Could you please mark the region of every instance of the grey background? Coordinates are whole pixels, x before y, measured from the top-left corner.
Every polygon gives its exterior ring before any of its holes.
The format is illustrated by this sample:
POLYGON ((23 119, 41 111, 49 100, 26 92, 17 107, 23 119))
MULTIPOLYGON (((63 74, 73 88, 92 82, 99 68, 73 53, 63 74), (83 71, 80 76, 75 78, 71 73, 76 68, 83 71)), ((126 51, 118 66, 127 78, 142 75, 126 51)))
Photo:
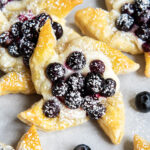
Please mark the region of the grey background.
MULTIPOLYGON (((150 113, 144 114, 145 113, 140 113, 135 109, 134 102, 134 98, 137 93, 146 90, 150 90, 150 79, 144 77, 144 68, 145 64, 143 55, 139 56, 132 56, 132 59, 139 63, 141 67, 137 72, 125 75, 119 76, 121 83, 121 90, 124 96, 124 100, 126 111, 126 118, 125 135, 120 145, 115 146, 111 143, 107 137, 99 127, 96 122, 90 121, 80 126, 67 129, 67 130, 56 132, 49 133, 39 132, 41 142, 43 150, 72 150, 77 145, 83 143, 87 144, 94 150, 102 150, 100 149, 107 150, 133 150, 133 137, 135 133, 141 135, 146 139, 150 141, 150 130, 149 126, 150 118, 150 113)), ((40 99, 40 97, 34 95, 30 96, 20 95, 8 95, 0 97, 0 141, 11 145, 16 147, 17 143, 20 138, 26 131, 28 127, 19 121, 16 117, 18 113, 30 107, 34 103, 40 99)), ((105 8, 104 1, 102 0, 84 0, 83 4, 75 8, 67 18, 68 24, 72 27, 76 29, 74 23, 74 14, 76 10, 90 6, 91 7, 101 7, 105 8)))

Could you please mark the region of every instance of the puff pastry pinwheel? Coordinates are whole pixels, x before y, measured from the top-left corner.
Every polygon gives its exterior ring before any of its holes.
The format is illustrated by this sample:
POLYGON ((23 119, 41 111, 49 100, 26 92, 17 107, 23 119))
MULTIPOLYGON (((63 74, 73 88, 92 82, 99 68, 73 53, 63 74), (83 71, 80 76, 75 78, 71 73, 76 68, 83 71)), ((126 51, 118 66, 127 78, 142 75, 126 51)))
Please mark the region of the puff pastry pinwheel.
POLYGON ((138 135, 135 135, 134 138, 134 150, 150 150, 150 143, 142 138, 138 135))
POLYGON ((8 145, 6 145, 2 143, 0 143, 0 149, 5 150, 14 150, 14 148, 8 145))
POLYGON ((40 142, 39 136, 37 132, 36 127, 33 125, 28 131, 28 132, 24 134, 22 138, 20 140, 16 149, 17 150, 42 150, 40 142))
POLYGON ((82 3, 82 0, 61 0, 57 1, 51 0, 22 0, 20 1, 12 1, 1 5, 0 12, 0 69, 7 74, 0 79, 0 95, 12 93, 18 93, 31 94, 35 92, 34 87, 31 80, 29 66, 29 60, 33 52, 37 42, 40 28, 44 25, 45 21, 49 18, 51 19, 52 26, 59 44, 57 45, 57 49, 60 53, 65 43, 80 36, 73 30, 67 27, 66 28, 64 17, 70 12, 72 8, 81 3, 82 3))
POLYGON ((105 45, 88 37, 80 37, 71 41, 65 45, 62 53, 58 53, 56 49, 58 43, 55 37, 49 20, 41 29, 39 39, 37 45, 33 54, 30 61, 30 65, 32 77, 33 82, 37 93, 42 95, 43 99, 33 105, 32 107, 18 115, 18 118, 28 125, 34 124, 37 128, 46 131, 53 131, 65 129, 70 127, 79 125, 87 121, 89 118, 96 119, 99 124, 114 144, 119 144, 123 136, 124 132, 124 126, 125 120, 124 111, 124 107, 122 95, 119 90, 119 81, 112 68, 111 62, 109 61, 108 57, 105 56, 101 50, 105 48, 105 45))
POLYGON ((149 61, 150 55, 149 57, 150 48, 149 37, 150 39, 149 28, 149 21, 148 10, 150 6, 150 2, 147 0, 140 0, 142 1, 134 0, 105 0, 107 8, 108 8, 109 12, 104 10, 100 8, 95 9, 91 8, 87 8, 80 10, 76 13, 76 18, 75 16, 77 26, 80 28, 83 33, 92 37, 98 40, 100 40, 106 43, 112 47, 120 50, 126 52, 133 54, 140 54, 144 52, 145 52, 145 62, 146 60, 145 76, 150 77, 150 65, 149 61))

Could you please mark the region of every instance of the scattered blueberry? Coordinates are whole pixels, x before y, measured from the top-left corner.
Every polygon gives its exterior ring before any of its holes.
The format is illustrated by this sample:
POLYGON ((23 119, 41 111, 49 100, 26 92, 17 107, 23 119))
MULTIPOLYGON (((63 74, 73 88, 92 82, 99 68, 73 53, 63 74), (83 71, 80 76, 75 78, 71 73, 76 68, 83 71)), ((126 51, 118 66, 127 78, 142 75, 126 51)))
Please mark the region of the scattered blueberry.
POLYGON ((53 63, 49 64, 46 70, 47 77, 53 82, 59 79, 65 78, 64 77, 65 73, 65 69, 64 66, 59 63, 53 63))
POLYGON ((99 73, 103 75, 103 74, 105 70, 105 64, 100 60, 95 60, 90 63, 90 68, 91 72, 95 72, 99 73))
POLYGON ((76 51, 76 52, 71 53, 68 57, 66 61, 66 63, 67 67, 68 67, 73 70, 76 71, 83 69, 85 67, 86 61, 84 54, 81 52, 76 51))
POLYGON ((145 91, 144 92, 140 92, 142 93, 137 94, 135 103, 138 110, 142 112, 149 112, 150 110, 150 93, 145 91))
POLYGON ((60 110, 59 105, 54 102, 53 100, 48 100, 50 101, 45 102, 42 108, 43 110, 44 115, 49 118, 54 118, 58 116, 60 112, 60 110))
POLYGON ((65 96, 66 93, 68 89, 68 85, 66 84, 64 80, 59 80, 53 84, 52 89, 52 94, 55 96, 60 97, 65 96))
POLYGON ((21 22, 17 22, 11 26, 10 31, 14 38, 20 38, 18 37, 22 36, 22 30, 21 32, 22 23, 21 22))
POLYGON ((61 38, 63 34, 63 30, 62 26, 58 23, 57 22, 53 22, 52 25, 52 27, 54 31, 55 35, 57 39, 57 40, 61 38))
POLYGON ((8 46, 8 50, 7 48, 9 54, 14 57, 18 57, 22 55, 17 42, 13 42, 12 44, 8 46))
POLYGON ((10 33, 11 32, 3 32, 0 36, 0 46, 4 47, 8 47, 13 41, 13 39, 10 33))
POLYGON ((68 108, 72 109, 76 109, 80 107, 83 102, 83 98, 81 97, 81 93, 78 91, 68 91, 68 92, 65 97, 65 104, 68 108))
POLYGON ((91 93, 98 93, 102 91, 103 87, 104 80, 102 76, 98 73, 94 72, 89 72, 91 73, 88 73, 85 79, 85 84, 86 90, 90 92, 91 93))
POLYGON ((90 150, 92 149, 88 146, 84 144, 81 144, 77 146, 73 149, 76 150, 90 150))
POLYGON ((69 89, 74 90, 79 90, 80 91, 84 86, 85 77, 81 74, 79 73, 73 73, 73 74, 69 76, 66 82, 68 84, 69 88, 69 89))
POLYGON ((103 90, 100 92, 101 96, 108 97, 110 97, 114 95, 116 90, 116 81, 110 78, 106 79, 103 85, 103 90))
POLYGON ((133 15, 134 13, 134 5, 129 3, 124 4, 121 8, 121 13, 124 14, 133 15))
POLYGON ((150 43, 146 42, 142 44, 142 49, 143 47, 144 52, 150 52, 150 43))
POLYGON ((123 31, 127 32, 127 31, 131 30, 132 26, 133 28, 134 22, 134 18, 131 16, 127 14, 121 14, 120 16, 116 21, 116 25, 117 29, 123 31))

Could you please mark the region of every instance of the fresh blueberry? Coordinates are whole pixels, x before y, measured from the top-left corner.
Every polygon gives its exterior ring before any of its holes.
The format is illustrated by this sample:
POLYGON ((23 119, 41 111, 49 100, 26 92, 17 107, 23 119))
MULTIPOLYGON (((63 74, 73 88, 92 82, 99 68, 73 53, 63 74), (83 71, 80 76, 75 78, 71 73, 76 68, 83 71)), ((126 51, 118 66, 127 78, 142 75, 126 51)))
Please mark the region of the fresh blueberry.
POLYGON ((83 102, 83 98, 81 97, 81 93, 78 91, 68 91, 65 97, 65 104, 68 108, 72 109, 76 109, 80 107, 83 102))
POLYGON ((90 150, 92 149, 88 146, 84 144, 81 144, 77 146, 73 149, 76 150, 90 150))
POLYGON ((146 91, 145 91, 143 92, 142 92, 136 95, 136 99, 135 103, 138 110, 142 112, 149 112, 150 110, 150 93, 146 91))
POLYGON ((74 90, 79 90, 80 91, 84 86, 85 77, 81 74, 79 73, 72 73, 74 74, 70 75, 66 81, 67 85, 68 83, 69 89, 74 90))
POLYGON ((142 44, 142 49, 143 47, 144 52, 150 52, 150 43, 146 42, 142 44))
POLYGON ((101 96, 108 97, 110 97, 114 95, 116 90, 116 81, 110 78, 106 79, 103 85, 103 90, 100 92, 101 96))
POLYGON ((121 13, 124 14, 133 15, 134 13, 134 5, 130 3, 128 3, 124 4, 121 8, 121 13))
POLYGON ((52 90, 52 94, 55 96, 60 97, 65 95, 68 89, 68 85, 66 84, 64 80, 58 80, 57 82, 53 83, 52 90))
POLYGON ((5 47, 7 48, 13 41, 14 40, 11 35, 10 32, 3 32, 0 36, 0 46, 5 47))
POLYGON ((22 23, 21 22, 17 22, 11 26, 10 31, 14 38, 20 38, 18 37, 22 36, 21 27, 22 27, 22 23))
POLYGON ((72 53, 68 56, 68 57, 66 61, 66 64, 68 68, 73 70, 76 71, 83 69, 85 67, 86 61, 84 54, 81 52, 76 51, 72 53))
POLYGON ((95 60, 90 63, 90 68, 91 72, 96 72, 102 74, 105 72, 105 64, 100 60, 95 60))
POLYGON ((98 93, 102 91, 103 87, 104 80, 102 76, 98 73, 94 72, 89 72, 91 73, 88 73, 85 79, 85 86, 87 91, 89 91, 89 93, 94 93, 92 94, 97 93, 98 93))
POLYGON ((14 42, 10 45, 9 45, 7 49, 9 54, 14 57, 17 57, 22 56, 19 46, 20 45, 16 42, 14 42))
POLYGON ((61 25, 62 24, 56 23, 58 22, 53 22, 52 25, 53 31, 54 29, 55 37, 56 35, 57 40, 61 38, 63 34, 63 29, 61 25))
POLYGON ((130 31, 134 24, 134 18, 131 16, 127 14, 121 14, 120 16, 116 21, 116 27, 118 30, 125 31, 125 32, 130 31))
POLYGON ((55 118, 59 115, 60 111, 59 105, 57 104, 55 104, 57 103, 52 100, 48 100, 50 101, 45 102, 42 108, 43 110, 44 115, 49 118, 55 118))
POLYGON ((63 65, 59 63, 53 63, 49 64, 46 70, 47 77, 53 82, 59 79, 65 78, 64 77, 65 73, 65 69, 63 65))

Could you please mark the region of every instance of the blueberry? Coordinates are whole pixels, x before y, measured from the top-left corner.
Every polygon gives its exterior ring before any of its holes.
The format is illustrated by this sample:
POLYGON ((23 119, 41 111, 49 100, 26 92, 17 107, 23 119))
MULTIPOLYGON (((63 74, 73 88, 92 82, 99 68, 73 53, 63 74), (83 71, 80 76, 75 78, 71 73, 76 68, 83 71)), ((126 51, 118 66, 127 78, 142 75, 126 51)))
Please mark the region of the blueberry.
POLYGON ((11 35, 10 32, 3 32, 0 36, 0 46, 5 47, 7 48, 13 41, 14 40, 11 35))
POLYGON ((106 79, 103 85, 103 90, 100 92, 101 96, 108 97, 110 97, 114 95, 116 90, 116 81, 110 78, 106 79))
POLYGON ((68 91, 65 97, 65 104, 68 108, 72 109, 76 109, 80 107, 83 102, 83 98, 81 97, 81 93, 78 91, 68 91))
POLYGON ((52 23, 52 18, 50 17, 51 16, 45 13, 42 13, 40 14, 37 16, 36 16, 35 20, 36 20, 38 24, 38 28, 40 29, 45 23, 47 20, 48 19, 50 19, 52 23))
POLYGON ((88 146, 84 144, 81 144, 77 146, 73 149, 76 150, 90 150, 92 149, 88 146))
POLYGON ((68 89, 68 85, 66 84, 64 80, 59 80, 53 84, 52 89, 52 93, 55 97, 56 96, 60 97, 65 95, 68 89))
POLYGON ((14 57, 17 57, 22 56, 19 46, 20 45, 16 42, 13 42, 12 44, 8 46, 8 50, 7 48, 9 54, 14 57))
POLYGON ((85 87, 88 92, 89 90, 89 93, 94 93, 92 94, 97 93, 98 93, 102 91, 103 87, 104 80, 102 76, 98 73, 93 72, 89 72, 91 73, 88 73, 85 79, 85 87))
POLYGON ((86 64, 86 60, 84 54, 81 52, 76 51, 72 53, 68 56, 68 57, 66 61, 66 64, 68 68, 73 70, 76 71, 80 70, 84 68, 86 64))
POLYGON ((22 36, 21 27, 22 27, 22 23, 21 22, 17 22, 11 26, 10 31, 14 38, 20 38, 18 37, 22 36))
POLYGON ((145 41, 147 41, 150 37, 150 28, 148 27, 146 26, 148 25, 143 25, 139 27, 135 32, 136 35, 141 39, 145 41))
POLYGON ((146 42, 142 44, 142 49, 143 47, 144 52, 150 52, 150 43, 146 42))
POLYGON ((88 116, 92 119, 97 120, 99 119, 105 114, 106 110, 105 106, 102 104, 98 103, 95 105, 91 105, 89 109, 87 111, 88 116))
POLYGON ((56 23, 58 22, 53 22, 52 25, 53 31, 54 29, 55 37, 56 35, 57 40, 61 38, 63 34, 63 29, 61 25, 62 24, 56 23))
POLYGON ((134 5, 129 3, 124 4, 121 8, 121 12, 122 14, 126 14, 130 15, 134 14, 134 5))
POLYGON ((116 21, 116 28, 119 30, 127 32, 127 31, 131 30, 132 26, 133 28, 134 22, 134 18, 131 16, 127 14, 121 14, 121 15, 116 21))
POLYGON ((72 73, 74 74, 70 75, 66 81, 66 82, 71 90, 79 90, 80 91, 84 86, 85 77, 81 74, 79 73, 72 73))
POLYGON ((59 79, 65 78, 64 77, 65 73, 65 69, 64 66, 59 63, 51 63, 51 65, 50 63, 46 69, 46 73, 48 78, 53 82, 59 79))
POLYGON ((55 104, 57 103, 52 100, 48 100, 50 101, 45 102, 42 108, 43 110, 44 115, 49 118, 55 118, 59 115, 60 111, 59 105, 57 104, 55 104))
POLYGON ((90 69, 92 72, 96 72, 102 74, 104 73, 105 69, 105 64, 100 60, 95 60, 91 62, 90 65, 90 69))
POLYGON ((136 99, 135 103, 138 110, 142 112, 149 112, 150 110, 150 93, 145 91, 143 92, 142 92, 136 95, 136 99))
POLYGON ((23 56, 23 62, 25 66, 29 69, 30 68, 29 63, 29 62, 31 55, 25 55, 27 56, 23 56))

